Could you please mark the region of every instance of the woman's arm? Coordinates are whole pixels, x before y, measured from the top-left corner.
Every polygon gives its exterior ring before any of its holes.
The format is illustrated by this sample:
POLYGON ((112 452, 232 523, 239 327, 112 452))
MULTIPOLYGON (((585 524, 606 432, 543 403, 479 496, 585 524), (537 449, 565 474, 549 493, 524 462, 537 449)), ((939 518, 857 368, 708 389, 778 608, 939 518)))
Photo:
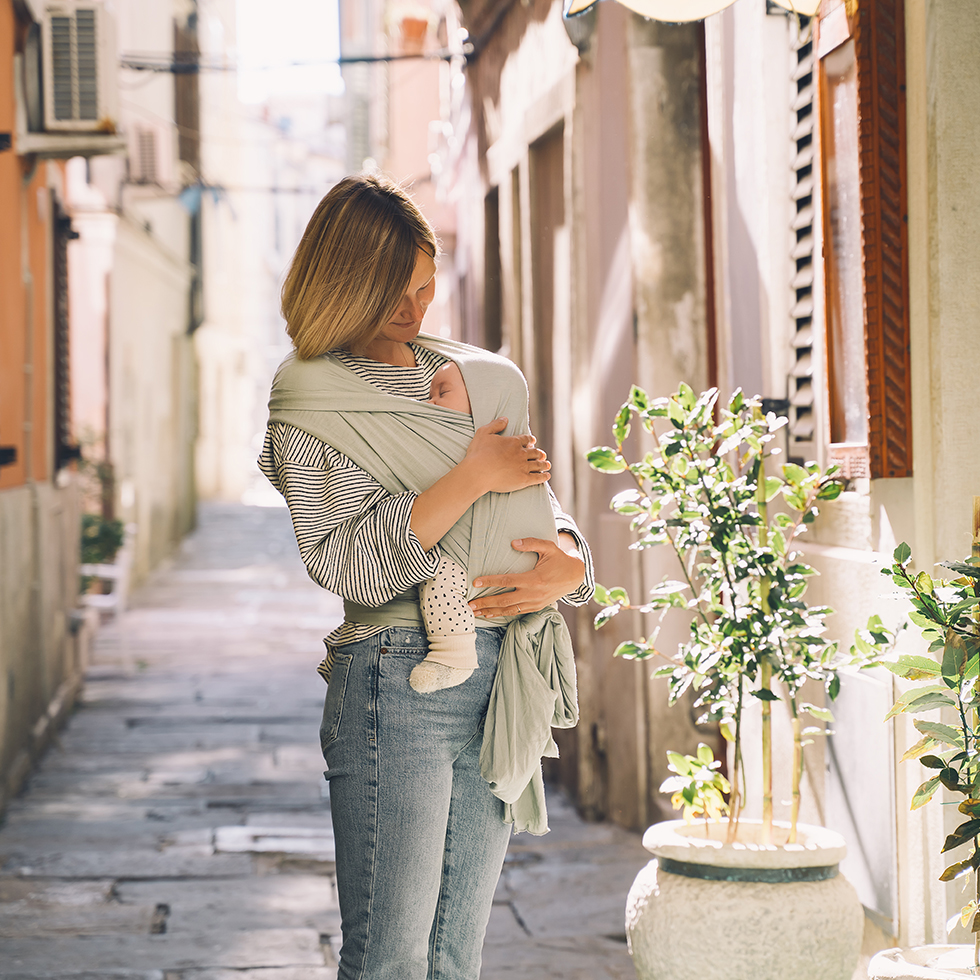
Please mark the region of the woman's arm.
POLYGON ((311 579, 325 589, 366 606, 376 607, 434 574, 440 557, 439 549, 424 550, 409 526, 416 494, 408 492, 391 496, 376 480, 343 455, 312 436, 285 424, 272 424, 269 429, 259 467, 287 500, 300 553, 311 579))
POLYGON ((478 497, 489 491, 505 492, 548 481, 550 465, 544 453, 534 448, 532 437, 505 437, 495 434, 507 426, 502 419, 478 429, 464 460, 425 492, 392 494, 345 456, 309 434, 284 424, 270 425, 259 466, 287 501, 302 559, 311 578, 326 589, 365 606, 377 607, 410 587, 433 576, 441 554, 434 546, 478 497))
POLYGON ((534 569, 528 572, 499 575, 482 575, 473 582, 474 586, 507 589, 512 591, 479 597, 470 601, 469 605, 477 617, 511 616, 540 610, 577 590, 585 580, 586 564, 578 554, 578 546, 570 534, 559 535, 559 544, 543 539, 529 538, 512 541, 514 550, 537 553, 539 557, 534 569))
POLYGON ((595 576, 591 552, 588 544, 573 518, 563 510, 549 483, 547 488, 560 540, 563 534, 568 538, 567 547, 562 547, 565 551, 574 554, 585 562, 585 576, 583 582, 572 592, 565 594, 561 601, 574 606, 583 605, 592 599, 595 587, 595 576))
POLYGON ((545 453, 535 448, 533 436, 499 436, 506 427, 507 419, 499 419, 477 429, 463 460, 431 487, 417 496, 412 510, 411 529, 425 550, 432 549, 475 501, 489 491, 504 493, 543 483, 550 479, 550 466, 545 453))
POLYGON ((536 552, 540 556, 534 569, 528 572, 499 575, 483 575, 474 581, 474 586, 512 590, 474 599, 469 603, 476 616, 483 618, 533 612, 552 604, 560 599, 575 605, 582 605, 592 597, 595 584, 591 554, 588 546, 571 517, 563 512, 549 486, 549 494, 558 527, 558 545, 545 539, 527 538, 511 542, 516 551, 536 552))

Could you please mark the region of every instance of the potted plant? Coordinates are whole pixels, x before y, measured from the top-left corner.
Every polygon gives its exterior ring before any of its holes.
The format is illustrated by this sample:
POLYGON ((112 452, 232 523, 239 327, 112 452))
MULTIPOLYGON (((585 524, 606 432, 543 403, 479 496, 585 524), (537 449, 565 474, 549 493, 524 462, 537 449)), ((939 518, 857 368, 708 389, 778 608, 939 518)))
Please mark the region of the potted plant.
MULTIPOLYGON (((902 655, 893 660, 871 659, 871 665, 880 664, 912 684, 891 709, 887 718, 904 712, 915 716, 913 723, 922 738, 905 753, 901 761, 916 759, 933 773, 913 793, 911 809, 922 807, 943 790, 955 801, 963 820, 945 840, 941 852, 955 858, 939 877, 943 882, 974 877, 973 897, 948 922, 950 930, 958 921, 976 936, 973 945, 939 945, 882 951, 873 958, 868 972, 874 980, 974 976, 980 973, 980 808, 980 557, 941 564, 955 573, 953 581, 935 580, 926 572, 911 572, 911 550, 904 542, 894 550, 893 564, 881 570, 907 593, 914 609, 908 616, 929 643, 929 653, 939 657, 902 655)), ((894 633, 887 639, 866 634, 858 637, 859 653, 875 658, 893 644, 894 633)))
POLYGON ((690 938, 702 929, 707 914, 714 934, 725 937, 725 955, 698 959, 698 977, 792 977, 796 980, 850 980, 859 952, 864 919, 855 892, 836 869, 845 852, 843 839, 827 830, 798 824, 804 743, 823 727, 805 724, 806 715, 820 723, 833 718, 825 706, 802 700, 806 681, 822 684, 831 700, 839 689, 837 644, 824 636, 828 607, 807 605, 804 596, 812 569, 801 561, 793 542, 817 516, 818 501, 835 499, 843 488, 833 469, 784 462, 778 476, 766 470, 775 434, 787 420, 762 411, 761 402, 738 393, 720 407, 716 388, 698 395, 684 384, 669 398, 652 399, 635 386, 613 422, 614 445, 594 448, 587 459, 599 472, 631 475, 634 486, 613 496, 612 509, 631 518, 636 550, 666 545, 676 556, 679 578, 661 582, 638 604, 621 588, 597 588, 597 629, 624 610, 661 615, 678 608, 690 618, 690 637, 675 652, 658 648, 659 625, 646 637, 620 644, 615 654, 632 659, 660 658, 655 675, 668 677, 671 704, 691 690, 703 722, 716 721, 730 745, 728 818, 707 819, 702 827, 675 820, 649 827, 643 844, 657 856, 637 877, 627 902, 627 933, 640 980, 689 976, 692 970, 690 938), (772 704, 786 703, 792 720, 792 807, 789 823, 773 821, 772 704), (745 793, 743 723, 749 702, 761 701, 762 820, 741 819, 745 793), (623 448, 634 422, 639 422, 654 447, 630 461, 623 448))

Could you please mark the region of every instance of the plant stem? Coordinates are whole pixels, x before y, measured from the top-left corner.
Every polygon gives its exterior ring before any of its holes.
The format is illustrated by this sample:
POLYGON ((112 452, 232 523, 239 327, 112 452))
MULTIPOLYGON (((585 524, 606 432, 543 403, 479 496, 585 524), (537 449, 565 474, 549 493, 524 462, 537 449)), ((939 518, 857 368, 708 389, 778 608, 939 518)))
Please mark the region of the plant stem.
MULTIPOLYGON (((763 844, 772 844, 773 802, 772 793, 772 750, 771 701, 763 700, 762 705, 762 765, 763 795, 762 800, 763 844)), ((771 691, 772 666, 769 658, 763 655, 760 666, 760 690, 771 691)))
POLYGON ((733 842, 737 835, 741 807, 742 793, 740 786, 740 777, 742 768, 741 747, 741 721, 743 701, 743 678, 739 673, 734 734, 734 747, 733 754, 734 762, 731 782, 730 811, 727 838, 728 843, 733 842))
MULTIPOLYGON (((980 965, 980 931, 974 933, 975 937, 974 946, 974 973, 980 965)), ((980 879, 975 870, 974 874, 976 881, 975 898, 978 904, 980 904, 980 879)), ((977 846, 977 838, 974 838, 975 850, 977 846)), ((975 913, 973 918, 975 919, 976 915, 980 913, 975 913)), ((974 925, 973 919, 970 926, 974 925)))
MULTIPOLYGON (((688 572, 684 558, 674 538, 665 526, 664 532, 672 546, 685 579, 691 591, 692 598, 697 598, 699 591, 695 586, 688 572)), ((629 471, 641 494, 648 496, 643 480, 630 470, 629 471)), ((695 611, 706 625, 708 620, 699 603, 695 611)), ((622 445, 620 444, 616 450, 622 456, 622 445)))
POLYGON ((800 803, 800 786, 803 768, 803 751, 800 721, 796 693, 790 695, 790 702, 792 714, 793 745, 791 824, 789 839, 789 843, 797 843, 797 826, 800 803))
MULTIPOLYGON (((974 974, 980 967, 980 931, 974 931, 974 974)), ((974 870, 975 884, 975 899, 978 905, 980 905, 980 878, 974 870)), ((980 912, 975 912, 970 921, 971 928, 975 927, 975 921, 980 912)), ((974 837, 974 845, 975 853, 978 848, 978 838, 974 837)))
MULTIPOLYGON (((772 844, 773 803, 772 792, 772 700, 762 700, 762 762, 763 796, 762 804, 763 840, 764 844, 772 844)), ((760 521, 758 529, 758 546, 764 549, 768 543, 768 520, 765 484, 766 480, 764 462, 760 458, 756 475, 756 503, 760 521)), ((760 689, 771 694, 772 668, 771 659, 764 652, 760 664, 760 689)), ((768 598, 770 583, 768 576, 763 575, 759 580, 760 602, 763 614, 768 617, 771 613, 768 598)))
MULTIPOLYGON (((692 594, 692 598, 697 598, 699 594, 699 590, 695 588, 694 584, 688 572, 684 558, 675 540, 671 535, 668 529, 664 528, 664 532, 670 541, 672 545, 679 564, 690 589, 692 594)), ((695 610, 703 622, 707 625, 709 621, 699 602, 695 610)))

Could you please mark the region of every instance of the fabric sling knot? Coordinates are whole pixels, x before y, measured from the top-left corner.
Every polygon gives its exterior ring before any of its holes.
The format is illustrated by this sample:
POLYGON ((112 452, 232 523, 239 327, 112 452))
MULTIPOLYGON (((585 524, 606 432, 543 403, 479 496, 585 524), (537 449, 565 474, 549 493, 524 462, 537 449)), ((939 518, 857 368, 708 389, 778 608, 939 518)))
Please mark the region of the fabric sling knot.
MULTIPOLYGON (((527 389, 521 372, 507 359, 465 344, 421 334, 415 342, 458 363, 472 406, 472 420, 447 408, 384 393, 348 370, 330 353, 304 362, 291 353, 277 371, 270 398, 270 421, 284 423, 309 433, 348 457, 390 493, 423 492, 464 458, 475 429, 503 416, 508 417, 507 435, 528 434, 527 389)), ((522 616, 483 620, 482 626, 506 625, 486 721, 481 758, 482 775, 505 805, 505 818, 515 829, 541 835, 548 830, 540 758, 558 756, 550 727, 573 727, 578 719, 575 668, 568 629, 554 607, 522 616)), ((532 570, 537 560, 534 554, 513 550, 511 540, 526 537, 558 539, 546 486, 538 485, 508 494, 489 493, 482 495, 439 542, 439 548, 466 570, 469 583, 481 574, 504 574, 532 570)), ((344 601, 347 621, 388 626, 422 626, 416 586, 375 608, 344 601)), ((470 589, 469 599, 492 591, 470 589)))

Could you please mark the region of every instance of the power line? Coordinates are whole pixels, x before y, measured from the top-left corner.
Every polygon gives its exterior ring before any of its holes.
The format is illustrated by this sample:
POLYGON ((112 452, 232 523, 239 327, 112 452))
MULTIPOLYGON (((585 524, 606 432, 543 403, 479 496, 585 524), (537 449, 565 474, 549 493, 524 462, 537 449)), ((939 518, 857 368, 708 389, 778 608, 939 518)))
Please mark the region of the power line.
POLYGON ((177 74, 197 74, 203 71, 269 71, 295 67, 313 67, 330 65, 371 64, 413 60, 428 60, 449 61, 457 57, 465 57, 467 52, 450 52, 444 49, 436 52, 414 54, 359 56, 342 56, 332 59, 301 62, 291 62, 278 65, 243 67, 236 63, 190 60, 176 60, 168 55, 139 57, 132 55, 123 55, 120 59, 120 66, 130 70, 177 74))

